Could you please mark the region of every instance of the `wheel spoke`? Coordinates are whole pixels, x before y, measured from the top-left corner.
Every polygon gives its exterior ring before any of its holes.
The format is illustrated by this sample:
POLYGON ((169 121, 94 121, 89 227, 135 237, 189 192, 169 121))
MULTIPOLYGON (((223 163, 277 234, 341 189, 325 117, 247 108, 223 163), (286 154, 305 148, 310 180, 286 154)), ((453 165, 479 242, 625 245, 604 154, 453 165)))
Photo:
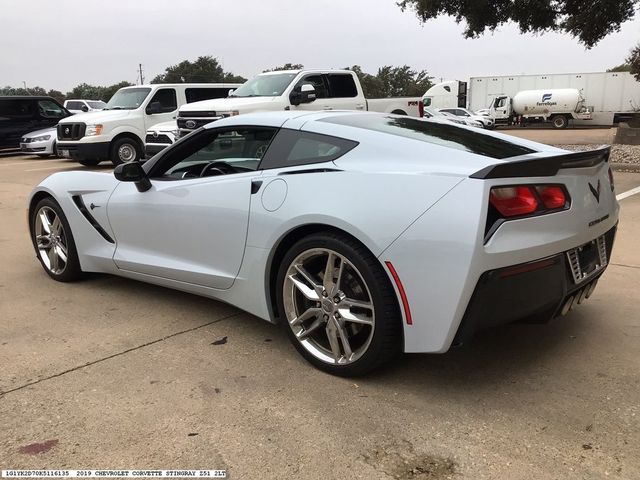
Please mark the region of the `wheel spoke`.
POLYGON ((312 318, 317 317, 321 313, 321 309, 313 307, 308 309, 304 313, 289 321, 290 325, 295 326, 299 325, 303 322, 312 318))
POLYGON ((61 244, 59 244, 54 247, 55 248, 55 252, 61 261, 62 260, 66 265, 67 259, 67 251, 65 247, 61 244))
POLYGON ((303 282, 296 278, 292 275, 290 275, 289 278, 297 289, 308 299, 316 302, 320 300, 320 297, 316 291, 308 286, 303 282))
POLYGON ((40 214, 40 218, 42 226, 44 230, 47 234, 51 234, 52 232, 51 224, 45 212, 46 211, 41 211, 40 214))
POLYGON ((320 317, 317 317, 308 328, 306 328, 296 335, 299 340, 303 340, 309 337, 310 335, 324 324, 324 320, 320 317))
POLYGON ((354 313, 348 308, 339 308, 339 312, 341 316, 344 320, 348 322, 361 324, 366 325, 373 325, 373 319, 365 314, 359 313, 354 313))
POLYGON ((369 301, 364 301, 346 298, 341 301, 340 305, 348 308, 361 308, 371 310, 373 310, 373 304, 369 301))
POLYGON ((326 329, 327 338, 328 338, 332 353, 335 361, 338 362, 342 355, 341 355, 338 338, 338 332, 337 321, 332 317, 327 324, 326 329))
POLYGON ((351 359, 352 354, 352 350, 349 341, 347 333, 343 325, 338 322, 337 323, 338 334, 343 347, 345 357, 347 361, 351 359))
MULTIPOLYGON (((320 296, 322 292, 322 287, 305 268, 301 265, 294 265, 297 272, 307 283, 306 287, 312 289, 315 293, 315 297, 310 297, 306 295, 308 299, 315 300, 319 300, 320 296)), ((296 284, 294 277, 290 277, 296 284)), ((298 281, 300 284, 304 285, 304 283, 298 281)))
POLYGON ((335 287, 334 280, 335 261, 337 257, 342 263, 342 260, 332 252, 329 252, 327 258, 323 279, 323 286, 325 291, 331 296, 334 292, 335 287))
POLYGON ((54 220, 51 225, 51 229, 54 234, 56 235, 60 235, 61 228, 61 224, 60 220, 58 216, 55 216, 54 220))
POLYGON ((51 271, 55 273, 58 270, 59 266, 59 259, 57 254, 55 250, 55 248, 51 248, 47 253, 50 263, 50 267, 51 271))

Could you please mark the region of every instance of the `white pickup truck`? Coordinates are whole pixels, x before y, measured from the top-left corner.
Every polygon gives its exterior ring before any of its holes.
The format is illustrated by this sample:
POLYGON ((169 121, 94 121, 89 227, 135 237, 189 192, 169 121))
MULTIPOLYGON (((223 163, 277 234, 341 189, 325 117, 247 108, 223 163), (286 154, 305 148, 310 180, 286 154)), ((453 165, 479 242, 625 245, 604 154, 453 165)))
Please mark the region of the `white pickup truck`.
POLYGON ((423 116, 421 97, 403 97, 379 99, 366 99, 357 75, 350 70, 286 70, 260 74, 245 83, 226 98, 196 102, 182 106, 179 111, 177 123, 181 136, 217 119, 247 113, 283 110, 353 110, 382 112, 417 117, 423 116))

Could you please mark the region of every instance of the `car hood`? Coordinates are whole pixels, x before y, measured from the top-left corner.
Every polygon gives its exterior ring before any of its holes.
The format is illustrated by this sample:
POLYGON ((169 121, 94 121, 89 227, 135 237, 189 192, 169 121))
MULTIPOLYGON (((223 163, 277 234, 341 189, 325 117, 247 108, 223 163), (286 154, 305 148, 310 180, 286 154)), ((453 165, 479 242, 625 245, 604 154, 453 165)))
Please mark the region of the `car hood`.
POLYGON ((30 138, 49 134, 52 135, 56 135, 56 127, 49 127, 49 128, 37 130, 38 131, 29 132, 29 133, 22 136, 22 138, 30 138))
POLYGON ((87 124, 106 123, 104 122, 117 121, 126 118, 131 115, 134 110, 102 110, 93 112, 79 113, 66 118, 59 123, 72 123, 81 122, 87 124))
POLYGON ((156 131, 160 132, 173 131, 178 129, 177 123, 176 120, 171 120, 171 121, 159 123, 148 128, 147 131, 151 132, 156 131))
POLYGON ((249 109, 253 110, 267 105, 281 97, 230 97, 230 98, 207 100, 184 105, 180 110, 180 114, 185 113, 208 111, 229 111, 234 110, 245 111, 249 109))

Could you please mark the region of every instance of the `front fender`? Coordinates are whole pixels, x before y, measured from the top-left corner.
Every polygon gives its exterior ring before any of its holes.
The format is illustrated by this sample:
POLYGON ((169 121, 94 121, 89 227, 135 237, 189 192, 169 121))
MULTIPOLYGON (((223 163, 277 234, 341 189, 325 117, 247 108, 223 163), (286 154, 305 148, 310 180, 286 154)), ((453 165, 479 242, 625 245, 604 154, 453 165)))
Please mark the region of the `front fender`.
POLYGON ((60 206, 71 228, 82 271, 111 272, 115 271, 115 265, 112 259, 116 247, 114 234, 107 217, 107 203, 118 182, 111 174, 97 172, 73 171, 53 174, 42 181, 31 193, 29 197, 29 204, 30 216, 37 201, 45 195, 53 198, 60 206), (74 200, 77 196, 85 205, 89 214, 111 238, 113 243, 104 238, 82 212, 74 200))

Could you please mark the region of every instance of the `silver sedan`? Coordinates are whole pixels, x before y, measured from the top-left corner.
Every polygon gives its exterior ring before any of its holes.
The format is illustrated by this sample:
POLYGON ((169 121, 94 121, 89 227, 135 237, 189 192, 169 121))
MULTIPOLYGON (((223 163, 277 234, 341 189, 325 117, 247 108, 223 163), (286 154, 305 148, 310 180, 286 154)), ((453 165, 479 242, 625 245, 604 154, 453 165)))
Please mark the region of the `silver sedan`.
POLYGON ((57 151, 56 144, 57 133, 55 127, 32 132, 23 136, 20 141, 20 149, 22 153, 36 155, 43 158, 51 156, 59 156, 57 151))

